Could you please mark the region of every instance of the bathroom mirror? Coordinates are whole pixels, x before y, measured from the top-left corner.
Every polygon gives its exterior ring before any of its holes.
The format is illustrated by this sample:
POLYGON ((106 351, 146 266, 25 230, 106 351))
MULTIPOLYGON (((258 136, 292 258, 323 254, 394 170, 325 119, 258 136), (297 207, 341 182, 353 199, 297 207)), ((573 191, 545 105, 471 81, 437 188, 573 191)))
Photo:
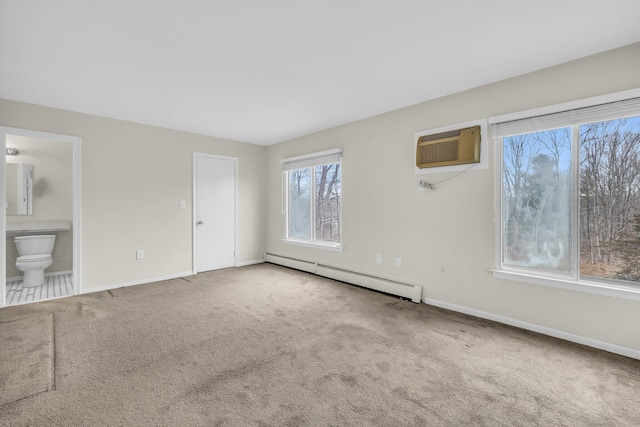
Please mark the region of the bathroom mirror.
POLYGON ((33 166, 28 164, 14 164, 6 163, 6 202, 5 207, 7 215, 33 215, 33 196, 32 192, 33 186, 33 166))

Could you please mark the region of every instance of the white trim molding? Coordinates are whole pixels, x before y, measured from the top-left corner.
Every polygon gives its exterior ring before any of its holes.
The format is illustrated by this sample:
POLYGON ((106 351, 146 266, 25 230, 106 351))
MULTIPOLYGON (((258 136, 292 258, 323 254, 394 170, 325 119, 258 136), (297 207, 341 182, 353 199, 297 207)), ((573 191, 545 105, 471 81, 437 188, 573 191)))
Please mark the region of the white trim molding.
MULTIPOLYGON (((8 128, 0 128, 1 136, 0 138, 2 147, 3 157, 0 163, 0 175, 3 179, 3 183, 0 187, 0 201, 2 204, 2 209, 0 209, 0 235, 5 236, 5 242, 6 240, 6 185, 4 184, 6 181, 5 177, 6 177, 5 171, 6 167, 6 139, 8 128)), ((3 279, 2 283, 3 283, 2 291, 0 294, 0 307, 6 307, 6 291, 7 287, 6 272, 6 243, 3 243, 0 253, 0 275, 3 279)))
POLYGON ((168 275, 159 277, 143 279, 139 280, 119 283, 97 287, 90 288, 81 290, 80 294, 87 294, 106 291, 119 288, 128 287, 151 283, 175 279, 186 277, 195 275, 193 271, 186 272, 168 275))
POLYGON ((344 252, 344 246, 338 244, 334 244, 324 243, 320 241, 304 241, 292 239, 282 239, 283 243, 291 244, 295 245, 308 247, 325 250, 337 252, 344 252))
POLYGON ((424 297, 424 303, 430 305, 476 317, 493 321, 538 333, 572 342, 617 354, 628 357, 640 360, 640 350, 634 349, 590 338, 551 328, 530 323, 507 317, 486 312, 463 306, 460 306, 424 297))
POLYGON ((497 270, 488 270, 497 278, 511 280, 538 285, 551 287, 580 292, 636 301, 640 301, 640 287, 636 286, 629 286, 617 285, 611 282, 592 282, 581 280, 580 281, 555 277, 546 277, 539 274, 535 275, 522 272, 517 272, 506 270, 497 270))
POLYGON ((526 110, 495 116, 489 117, 488 121, 489 125, 504 122, 508 122, 536 116, 542 116, 555 113, 587 107, 594 105, 603 104, 634 98, 640 97, 640 88, 577 100, 528 110, 526 110))
POLYGON ((282 170, 285 171, 309 167, 323 164, 340 162, 342 152, 342 148, 337 148, 298 156, 281 159, 282 170))
MULTIPOLYGON (((45 277, 60 276, 65 275, 73 275, 73 271, 71 270, 66 270, 68 271, 47 272, 43 273, 45 277)), ((18 280, 22 280, 24 276, 16 276, 14 277, 6 278, 6 282, 14 281, 18 280)))
POLYGON ((264 260, 262 259, 258 259, 260 260, 252 260, 239 262, 237 263, 237 267, 242 267, 259 264, 264 263, 264 260))

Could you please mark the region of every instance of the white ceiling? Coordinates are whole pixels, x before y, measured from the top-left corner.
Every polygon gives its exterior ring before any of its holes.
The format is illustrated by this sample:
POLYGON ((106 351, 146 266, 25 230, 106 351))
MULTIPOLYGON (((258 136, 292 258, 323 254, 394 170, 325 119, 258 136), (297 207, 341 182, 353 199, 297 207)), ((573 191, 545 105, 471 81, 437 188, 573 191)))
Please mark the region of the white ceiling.
POLYGON ((640 0, 631 0, 267 0, 0 0, 0 98, 10 99, 264 145, 269 145, 302 135, 640 41, 640 0))

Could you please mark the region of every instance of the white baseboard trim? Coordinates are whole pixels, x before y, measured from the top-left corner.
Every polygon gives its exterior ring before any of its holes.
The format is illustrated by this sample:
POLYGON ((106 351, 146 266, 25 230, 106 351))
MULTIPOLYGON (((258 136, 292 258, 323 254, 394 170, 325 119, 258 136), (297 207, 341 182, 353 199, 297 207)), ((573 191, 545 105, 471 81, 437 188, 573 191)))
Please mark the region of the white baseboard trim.
POLYGON ((184 277, 195 275, 192 270, 187 272, 179 273, 160 277, 150 278, 134 281, 126 282, 115 284, 98 287, 94 287, 86 289, 81 289, 78 294, 86 294, 105 291, 124 287, 128 287, 133 286, 155 282, 169 280, 184 277))
POLYGON ((245 261, 237 263, 236 267, 241 267, 258 264, 264 263, 264 260, 262 259, 258 259, 260 260, 255 260, 245 261))
POLYGON ((47 273, 45 273, 45 277, 62 275, 73 274, 73 271, 71 270, 67 270, 69 271, 62 271, 47 273))
MULTIPOLYGON (((57 276, 69 274, 73 274, 73 270, 69 270, 67 271, 62 271, 46 273, 43 275, 46 277, 57 276)), ((22 280, 24 276, 19 276, 6 278, 6 282, 13 281, 22 280)))
POLYGON ((424 303, 438 307, 485 319, 490 320, 557 338, 621 355, 640 360, 640 350, 633 349, 602 341, 534 324, 466 307, 448 303, 428 298, 424 298, 424 303))

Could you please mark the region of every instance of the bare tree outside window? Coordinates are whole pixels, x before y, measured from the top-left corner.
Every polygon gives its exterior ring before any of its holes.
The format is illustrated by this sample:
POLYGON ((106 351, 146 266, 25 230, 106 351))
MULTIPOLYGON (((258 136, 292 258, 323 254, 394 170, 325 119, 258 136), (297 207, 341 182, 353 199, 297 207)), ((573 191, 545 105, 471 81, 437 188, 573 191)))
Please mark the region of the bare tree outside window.
POLYGON ((580 273, 584 276, 640 282, 640 116, 627 119, 621 119, 582 125, 580 129, 580 273))
POLYGON ((287 216, 287 238, 312 242, 341 243, 341 163, 333 163, 288 171, 287 176, 288 181, 287 216))
POLYGON ((316 240, 340 243, 340 216, 341 192, 340 163, 320 166, 315 167, 316 183, 315 224, 316 240))

